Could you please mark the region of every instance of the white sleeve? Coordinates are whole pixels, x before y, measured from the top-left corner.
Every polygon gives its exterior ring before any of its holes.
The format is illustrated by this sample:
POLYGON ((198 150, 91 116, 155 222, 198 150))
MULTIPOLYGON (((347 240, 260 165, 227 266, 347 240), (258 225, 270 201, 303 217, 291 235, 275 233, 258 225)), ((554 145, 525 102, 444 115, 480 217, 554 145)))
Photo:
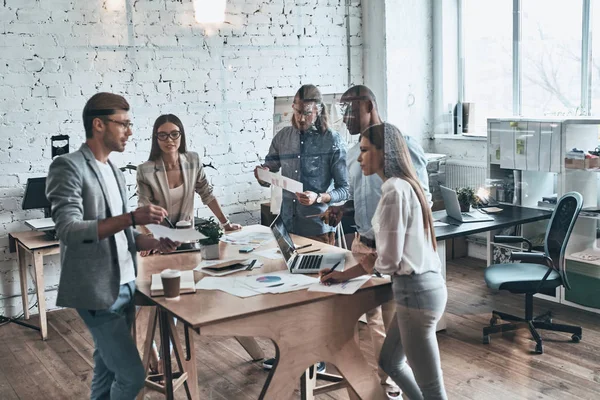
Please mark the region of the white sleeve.
POLYGON ((407 227, 409 223, 411 205, 402 193, 395 190, 384 194, 381 203, 379 221, 379 229, 377 241, 377 250, 378 256, 375 263, 375 268, 380 272, 388 274, 392 274, 399 270, 404 250, 407 227))

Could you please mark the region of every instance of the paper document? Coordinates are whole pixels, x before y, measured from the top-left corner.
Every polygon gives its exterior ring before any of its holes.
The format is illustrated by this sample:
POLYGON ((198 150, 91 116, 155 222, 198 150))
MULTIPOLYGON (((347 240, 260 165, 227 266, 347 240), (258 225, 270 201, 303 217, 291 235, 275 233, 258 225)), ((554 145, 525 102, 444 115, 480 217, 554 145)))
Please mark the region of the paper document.
POLYGON ((238 283, 236 277, 203 277, 196 285, 196 289, 203 290, 219 290, 235 296, 244 298, 262 294, 238 283))
POLYGON ((328 285, 321 284, 320 282, 312 285, 308 288, 308 291, 315 292, 321 292, 343 294, 349 295, 353 294, 365 283, 372 277, 369 276, 362 276, 350 280, 345 282, 328 285))
POLYGON ((305 289, 314 284, 319 282, 318 278, 300 274, 291 274, 287 271, 277 271, 277 272, 255 275, 251 275, 244 277, 238 277, 238 282, 253 290, 263 293, 281 293, 305 289))
MULTIPOLYGON (((181 271, 180 290, 180 294, 192 293, 196 292, 194 278, 194 274, 193 270, 187 270, 185 271, 181 271)), ((151 296, 160 296, 164 295, 163 290, 162 280, 159 274, 152 274, 151 286, 150 288, 151 292, 151 296)))
POLYGON ((303 192, 303 184, 297 181, 274 173, 262 168, 258 168, 257 171, 259 179, 272 185, 280 187, 293 193, 299 192, 303 192))
POLYGON ((243 230, 228 234, 222 236, 220 240, 229 244, 238 245, 251 246, 255 248, 260 246, 274 239, 273 233, 269 232, 255 232, 249 231, 242 229, 243 230))
POLYGON ((206 277, 200 280, 196 285, 196 289, 209 290, 220 290, 238 297, 247 297, 262 294, 277 294, 300 290, 306 290, 308 287, 318 283, 318 278, 300 274, 291 274, 286 271, 278 271, 272 273, 242 276, 224 277, 206 277))
POLYGON ((283 255, 281 253, 278 248, 271 248, 273 249, 268 249, 254 252, 255 255, 275 260, 283 259, 283 255))
POLYGON ((441 227, 448 226, 449 224, 439 221, 434 221, 434 228, 437 227, 441 227))
POLYGON ((201 239, 205 239, 206 237, 195 229, 174 229, 166 227, 161 225, 155 224, 150 224, 146 226, 154 236, 156 238, 168 238, 174 241, 181 242, 186 242, 197 241, 201 239))

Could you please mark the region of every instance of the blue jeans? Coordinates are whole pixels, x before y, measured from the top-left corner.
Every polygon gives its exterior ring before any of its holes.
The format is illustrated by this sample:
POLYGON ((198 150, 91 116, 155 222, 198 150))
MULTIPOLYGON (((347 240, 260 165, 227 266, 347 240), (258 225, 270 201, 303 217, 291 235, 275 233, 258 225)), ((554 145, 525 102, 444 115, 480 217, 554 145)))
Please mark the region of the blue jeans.
POLYGON ((93 356, 95 365, 91 388, 91 400, 133 400, 144 386, 145 378, 145 372, 136 346, 131 333, 131 329, 135 316, 135 307, 133 301, 133 296, 135 292, 135 280, 120 286, 118 298, 110 308, 105 310, 96 310, 76 309, 89 329, 94 341, 95 347, 93 356))
POLYGON ((443 314, 447 299, 447 291, 445 283, 441 275, 436 272, 427 272, 422 274, 394 276, 392 284, 396 306, 396 315, 390 326, 381 351, 379 365, 395 382, 409 399, 414 400, 427 399, 446 400, 447 396, 445 391, 441 366, 439 349, 436 334, 436 325, 443 314))

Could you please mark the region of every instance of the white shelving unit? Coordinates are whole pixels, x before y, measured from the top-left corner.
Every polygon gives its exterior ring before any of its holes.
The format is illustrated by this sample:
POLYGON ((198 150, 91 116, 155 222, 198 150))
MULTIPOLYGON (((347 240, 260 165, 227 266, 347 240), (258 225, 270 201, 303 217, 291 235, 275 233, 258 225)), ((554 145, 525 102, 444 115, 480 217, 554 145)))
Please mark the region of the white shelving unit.
MULTIPOLYGON (((565 167, 566 152, 574 148, 586 151, 594 150, 600 143, 600 119, 584 118, 488 118, 488 179, 503 180, 504 185, 496 194, 501 202, 535 208, 539 208, 538 203, 544 197, 555 195, 559 198, 568 191, 577 191, 583 195, 585 208, 600 209, 600 169, 570 169, 565 167)), ((600 294, 600 261, 586 261, 571 255, 582 252, 600 255, 600 245, 597 238, 600 232, 600 214, 596 216, 580 216, 569 241, 566 254, 566 269, 573 290, 569 291, 561 287, 553 293, 539 294, 541 298, 600 313, 600 294)), ((521 226, 519 234, 542 246, 548 220, 521 226)), ((506 254, 515 246, 495 245, 491 240, 496 233, 492 232, 488 235, 488 263, 494 263, 494 247, 506 248, 506 254)))

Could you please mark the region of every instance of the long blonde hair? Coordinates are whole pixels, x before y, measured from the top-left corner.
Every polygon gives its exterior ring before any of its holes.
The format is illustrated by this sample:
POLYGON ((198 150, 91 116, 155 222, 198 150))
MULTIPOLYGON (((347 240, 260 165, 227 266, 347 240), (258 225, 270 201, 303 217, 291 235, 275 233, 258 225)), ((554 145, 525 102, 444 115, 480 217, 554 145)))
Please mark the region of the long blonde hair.
POLYGON ((406 142, 402 134, 398 128, 388 123, 373 126, 364 131, 360 137, 364 137, 379 150, 384 151, 384 175, 386 178, 397 177, 402 179, 409 183, 416 194, 421 206, 426 238, 429 233, 433 248, 437 251, 437 244, 435 236, 432 213, 422 187, 417 177, 416 171, 413 165, 406 142))

